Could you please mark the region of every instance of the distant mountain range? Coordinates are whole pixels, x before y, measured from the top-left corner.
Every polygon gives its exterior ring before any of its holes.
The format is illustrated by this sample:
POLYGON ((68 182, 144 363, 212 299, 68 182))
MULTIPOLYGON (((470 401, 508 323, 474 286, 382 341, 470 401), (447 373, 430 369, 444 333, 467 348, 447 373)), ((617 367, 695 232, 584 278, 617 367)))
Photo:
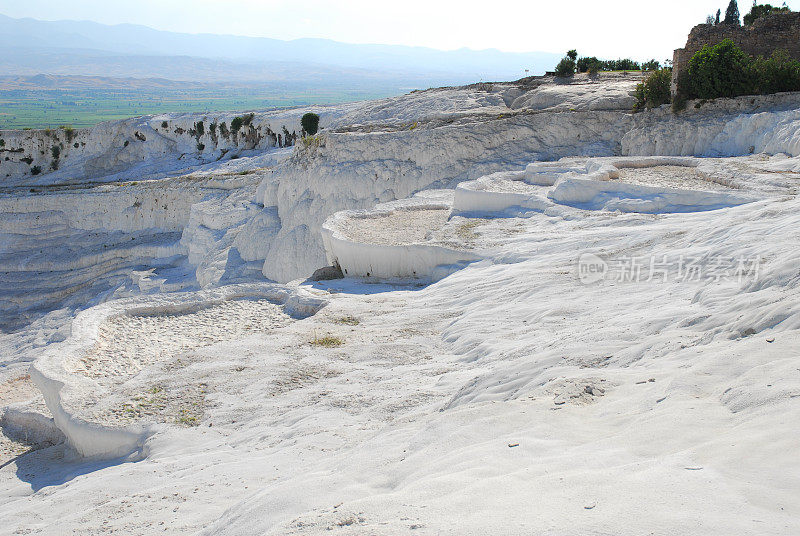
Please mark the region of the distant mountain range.
POLYGON ((534 75, 553 68, 560 55, 545 52, 507 53, 496 50, 468 50, 442 51, 428 48, 386 45, 357 45, 321 39, 282 40, 210 34, 188 34, 159 31, 143 26, 125 24, 112 26, 86 21, 43 21, 32 19, 16 19, 0 15, 0 45, 4 51, 0 59, 0 71, 4 76, 46 74, 53 75, 152 78, 200 82, 229 83, 263 81, 283 81, 340 84, 387 82, 420 86, 517 79, 526 75, 526 68, 534 75))

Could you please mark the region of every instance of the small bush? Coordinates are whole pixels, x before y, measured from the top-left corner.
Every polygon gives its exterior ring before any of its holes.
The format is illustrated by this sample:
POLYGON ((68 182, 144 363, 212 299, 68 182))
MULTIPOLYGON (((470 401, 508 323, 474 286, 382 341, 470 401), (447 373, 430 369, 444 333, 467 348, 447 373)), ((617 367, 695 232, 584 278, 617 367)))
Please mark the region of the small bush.
POLYGON ((163 129, 167 129, 168 128, 168 124, 167 121, 162 121, 161 126, 163 129))
POLYGON ((314 148, 318 148, 321 144, 321 136, 314 135, 312 136, 304 136, 301 140, 305 149, 314 148))
POLYGON ((671 88, 672 68, 666 68, 652 72, 645 80, 637 85, 634 95, 636 99, 634 106, 634 110, 651 109, 671 102, 671 88))
POLYGON ((301 119, 301 125, 306 134, 310 136, 314 136, 318 132, 319 126, 319 122, 320 118, 317 114, 310 112, 303 115, 301 119))
POLYGON ((31 174, 35 176, 40 174, 42 170, 40 166, 33 166, 30 171, 31 171, 31 174))
POLYGON ((51 153, 54 160, 58 160, 59 159, 61 150, 59 146, 53 146, 51 149, 51 153))
POLYGON ((212 135, 214 135, 216 134, 217 124, 216 122, 212 122, 209 126, 209 129, 212 135))
POLYGON ((0 138, 0 147, 5 147, 5 143, 4 139, 0 138))
POLYGON ((246 126, 250 126, 254 117, 255 113, 251 113, 247 114, 242 117, 243 125, 246 126))
POLYGON ((238 132, 241 128, 244 122, 243 118, 239 116, 236 116, 231 122, 230 127, 230 131, 234 134, 238 133, 238 132))
POLYGON ((196 147, 198 151, 202 151, 205 149, 205 145, 202 143, 198 142, 196 147))
POLYGON ((198 138, 204 135, 205 129, 203 121, 200 121, 195 124, 195 129, 196 135, 198 138))

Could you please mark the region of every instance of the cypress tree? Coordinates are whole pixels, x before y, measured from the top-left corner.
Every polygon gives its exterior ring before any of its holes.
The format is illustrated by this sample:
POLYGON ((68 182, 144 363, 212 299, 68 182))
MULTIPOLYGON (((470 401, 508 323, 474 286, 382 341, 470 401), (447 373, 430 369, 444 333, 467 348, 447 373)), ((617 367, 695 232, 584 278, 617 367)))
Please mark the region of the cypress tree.
POLYGON ((740 25, 740 14, 736 0, 731 0, 726 10, 724 22, 726 24, 738 26, 740 25))
POLYGON ((714 24, 717 25, 721 24, 720 23, 721 10, 719 8, 716 13, 716 16, 714 24))

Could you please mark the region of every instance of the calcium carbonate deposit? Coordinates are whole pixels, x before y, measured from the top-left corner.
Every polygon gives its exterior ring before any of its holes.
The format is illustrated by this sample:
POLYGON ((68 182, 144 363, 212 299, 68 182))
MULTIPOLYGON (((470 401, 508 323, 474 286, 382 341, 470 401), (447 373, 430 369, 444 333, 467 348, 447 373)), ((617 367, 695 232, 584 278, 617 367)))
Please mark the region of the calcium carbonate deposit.
POLYGON ((667 107, 631 114, 634 77, 606 75, 561 84, 549 79, 426 90, 390 99, 316 109, 323 129, 303 138, 298 120, 307 109, 249 114, 238 132, 229 131, 233 114, 162 115, 109 123, 76 133, 57 170, 33 175, 20 156, 50 146, 54 133, 0 131, 12 158, 0 165, 0 520, 0 534, 459 534, 800 534, 800 371, 800 94, 784 94, 693 103, 677 115, 667 107))

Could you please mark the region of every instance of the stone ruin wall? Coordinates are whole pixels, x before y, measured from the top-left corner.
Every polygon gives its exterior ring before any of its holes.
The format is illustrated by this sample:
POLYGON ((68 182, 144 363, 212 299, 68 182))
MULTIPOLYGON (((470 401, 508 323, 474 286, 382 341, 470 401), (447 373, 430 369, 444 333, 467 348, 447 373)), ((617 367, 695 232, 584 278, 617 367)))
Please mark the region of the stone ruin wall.
POLYGON ((703 24, 695 26, 690 32, 685 48, 675 49, 673 59, 672 94, 676 92, 678 75, 686 69, 693 55, 707 45, 714 45, 725 39, 730 39, 745 52, 750 55, 768 57, 776 50, 785 50, 793 58, 800 59, 800 12, 773 14, 756 20, 751 27, 727 25, 723 23, 717 25, 703 24))

